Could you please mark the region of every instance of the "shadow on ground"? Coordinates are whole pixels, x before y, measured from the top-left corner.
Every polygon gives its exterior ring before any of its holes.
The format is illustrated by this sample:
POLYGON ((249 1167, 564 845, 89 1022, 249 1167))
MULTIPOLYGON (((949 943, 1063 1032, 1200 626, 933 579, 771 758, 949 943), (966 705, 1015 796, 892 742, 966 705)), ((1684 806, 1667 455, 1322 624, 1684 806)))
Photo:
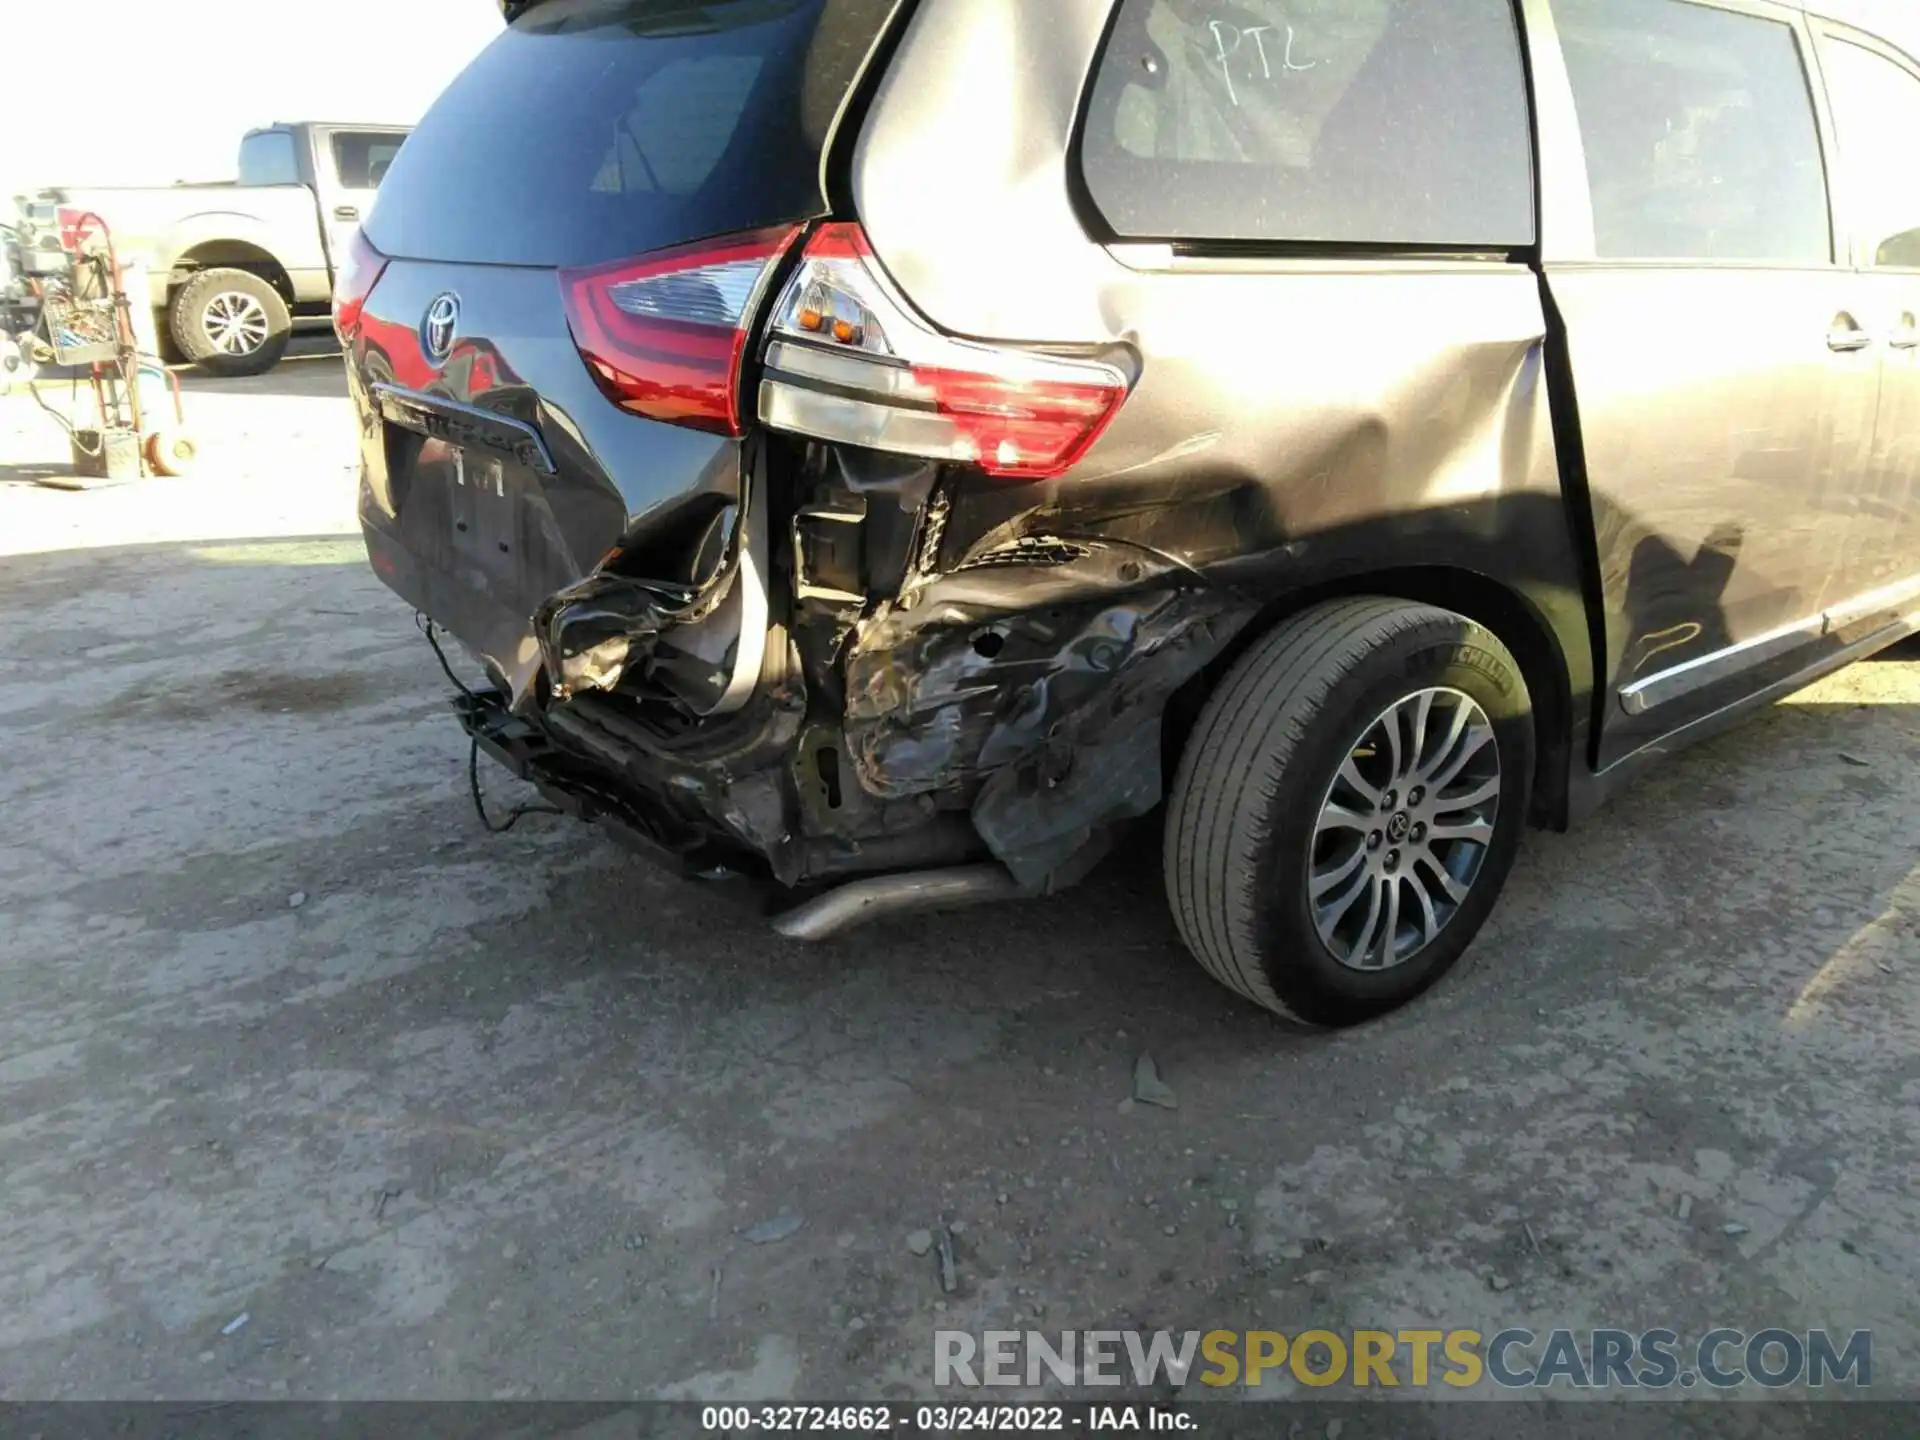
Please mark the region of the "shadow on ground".
POLYGON ((207 375, 189 366, 174 367, 187 403, 196 395, 236 395, 344 398, 347 393, 344 367, 338 343, 331 334, 297 333, 286 357, 274 369, 262 375, 245 377, 222 377, 207 375))

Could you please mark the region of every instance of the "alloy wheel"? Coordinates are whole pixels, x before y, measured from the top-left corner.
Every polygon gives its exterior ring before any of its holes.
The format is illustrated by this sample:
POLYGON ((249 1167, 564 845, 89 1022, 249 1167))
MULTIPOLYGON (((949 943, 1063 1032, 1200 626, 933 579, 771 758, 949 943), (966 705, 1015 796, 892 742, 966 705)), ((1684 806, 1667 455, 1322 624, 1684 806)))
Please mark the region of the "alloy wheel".
POLYGON ((229 291, 213 296, 202 313, 201 325, 208 339, 219 352, 231 357, 240 358, 253 354, 266 343, 271 327, 265 308, 256 297, 239 291, 229 291))
POLYGON ((1493 726, 1482 707, 1467 694, 1452 688, 1428 688, 1397 701, 1366 726, 1348 752, 1326 794, 1316 821, 1308 862, 1308 904, 1321 941, 1339 963, 1355 970, 1380 971, 1407 963, 1431 945, 1468 896, 1492 842, 1501 795, 1500 756, 1493 726))

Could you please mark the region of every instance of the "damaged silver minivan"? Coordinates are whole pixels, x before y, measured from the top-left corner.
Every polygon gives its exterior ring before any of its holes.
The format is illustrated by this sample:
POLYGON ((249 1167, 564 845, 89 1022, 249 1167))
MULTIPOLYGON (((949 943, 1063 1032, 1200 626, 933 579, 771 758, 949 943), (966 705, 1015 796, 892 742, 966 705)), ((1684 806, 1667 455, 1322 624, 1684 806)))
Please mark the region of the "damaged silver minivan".
POLYGON ((777 925, 805 937, 902 909, 1052 892, 1080 880, 1129 824, 1164 811, 1166 887, 1181 934, 1214 977, 1270 1009, 1313 1024, 1350 1024, 1409 1000, 1455 962, 1493 907, 1526 824, 1566 827, 1651 759, 1920 626, 1920 169, 1920 23, 1891 0, 538 0, 444 94, 395 160, 336 296, 361 436, 361 518, 375 571, 491 677, 455 703, 475 743, 563 806, 699 873, 724 866, 808 892, 777 925))

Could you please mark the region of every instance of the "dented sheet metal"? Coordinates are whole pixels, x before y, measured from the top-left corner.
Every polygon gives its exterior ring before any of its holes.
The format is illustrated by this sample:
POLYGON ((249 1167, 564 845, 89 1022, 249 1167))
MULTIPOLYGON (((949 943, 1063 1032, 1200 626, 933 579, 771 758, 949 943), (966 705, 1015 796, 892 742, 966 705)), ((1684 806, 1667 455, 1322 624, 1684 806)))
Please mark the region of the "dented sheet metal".
POLYGON ((1030 890, 1073 879, 1076 858, 1097 853, 1114 825, 1150 812, 1163 796, 1161 718, 1169 698, 1223 652, 1258 607, 1134 545, 1047 535, 986 542, 949 574, 914 588, 858 628, 845 663, 845 738, 862 786, 872 795, 894 799, 956 792, 971 797, 973 827, 990 851, 1030 890))
POLYGON ((599 572, 552 597, 535 613, 534 625, 553 695, 562 702, 586 691, 616 691, 637 658, 643 661, 661 632, 682 621, 695 596, 689 588, 599 572))
POLYGON ((831 629, 839 652, 838 681, 811 693, 797 668, 764 698, 759 732, 724 749, 678 748, 624 707, 622 681, 654 670, 672 647, 669 632, 702 602, 685 588, 602 573, 557 595, 535 617, 554 693, 545 724, 568 749, 593 756, 649 801, 655 842, 684 854, 699 853, 701 833, 757 858, 785 883, 876 869, 951 863, 989 854, 1005 863, 1023 888, 1038 891, 1076 879, 1118 824, 1151 811, 1163 795, 1160 720, 1169 698, 1220 654, 1255 612, 1255 604, 1135 545, 1052 535, 1013 538, 1000 532, 947 574, 911 573, 901 595, 831 629))
POLYGON ((1022 884, 1033 890, 1077 879, 1076 861, 1096 859, 1117 825, 1150 813, 1164 796, 1162 717, 1169 698, 1213 661, 1254 615, 1252 604, 1218 591, 1179 591, 1162 596, 1158 603, 1109 608, 1066 650, 1037 703, 1022 707, 992 732, 981 755, 996 762, 972 809, 972 819, 981 838, 1022 884), (1076 673, 1080 659, 1101 664, 1118 650, 1119 670, 1076 673), (1017 749, 1020 759, 1000 763, 1017 749))
POLYGON ((1216 656, 1251 611, 1217 592, 1204 589, 1150 591, 1120 599, 993 615, 954 605, 907 629, 917 617, 893 611, 862 632, 847 665, 847 736, 863 784, 876 795, 899 796, 932 792, 1072 746, 1078 733, 1165 698, 1216 656))

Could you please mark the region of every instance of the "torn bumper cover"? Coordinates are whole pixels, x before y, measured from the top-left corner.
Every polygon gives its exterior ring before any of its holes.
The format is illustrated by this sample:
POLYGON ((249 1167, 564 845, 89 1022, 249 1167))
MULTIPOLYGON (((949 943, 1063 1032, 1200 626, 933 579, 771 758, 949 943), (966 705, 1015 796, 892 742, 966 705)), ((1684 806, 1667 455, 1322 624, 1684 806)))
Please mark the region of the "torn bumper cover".
POLYGON ((764 871, 788 885, 994 857, 1033 893, 1071 884, 1099 857, 1116 826, 1150 812, 1164 796, 1162 717, 1169 699, 1216 658, 1254 614, 1253 604, 1184 573, 1126 565, 1139 584, 1116 588, 1114 555, 1090 549, 1039 563, 947 575, 839 631, 838 663, 809 667, 799 653, 741 714, 691 730, 658 725, 616 688, 676 664, 667 634, 692 598, 674 588, 600 575, 553 599, 536 618, 552 695, 535 713, 509 717, 504 696, 461 702, 463 723, 488 751, 582 818, 599 820, 688 867, 764 871), (1050 603, 1010 610, 1000 598, 1039 595, 1050 603))
POLYGON ((663 632, 697 617, 688 612, 695 604, 695 592, 687 587, 630 578, 602 572, 591 576, 548 600, 534 616, 534 630, 553 696, 563 702, 588 691, 616 691, 638 660, 643 668, 663 632))
POLYGON ((1168 699, 1214 659, 1251 617, 1252 607, 1221 591, 1178 587, 1013 613, 983 614, 958 605, 931 620, 894 612, 863 632, 847 664, 846 735, 862 785, 872 794, 895 797, 957 791, 969 796, 972 825, 988 849, 1029 889, 1042 889, 1077 878, 1076 861, 1098 859, 1099 840, 1117 824, 1149 813, 1164 796, 1162 717, 1168 699))

